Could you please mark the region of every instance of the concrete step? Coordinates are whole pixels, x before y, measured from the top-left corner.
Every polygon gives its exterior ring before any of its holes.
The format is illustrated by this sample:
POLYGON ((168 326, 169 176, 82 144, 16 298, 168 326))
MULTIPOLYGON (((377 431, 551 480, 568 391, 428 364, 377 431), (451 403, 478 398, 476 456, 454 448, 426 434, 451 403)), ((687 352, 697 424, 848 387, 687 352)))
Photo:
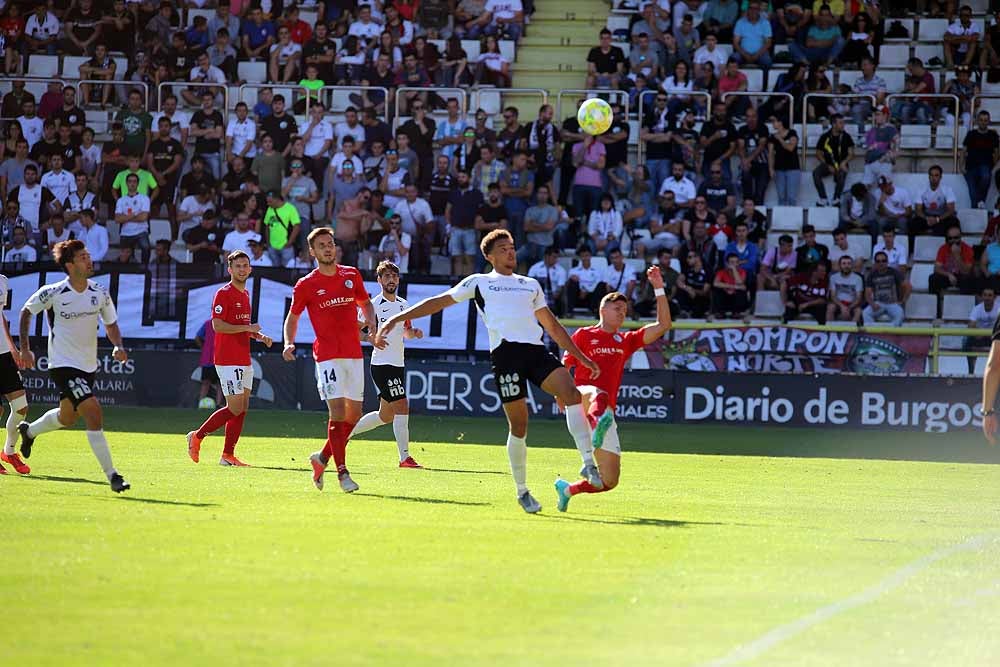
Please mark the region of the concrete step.
POLYGON ((567 72, 532 70, 518 70, 513 72, 513 87, 526 87, 547 89, 553 97, 560 89, 567 89, 582 88, 585 83, 585 72, 567 72))
POLYGON ((516 66, 534 69, 558 69, 558 65, 569 65, 575 70, 586 69, 586 57, 591 47, 585 46, 554 46, 544 46, 522 47, 519 51, 516 66))

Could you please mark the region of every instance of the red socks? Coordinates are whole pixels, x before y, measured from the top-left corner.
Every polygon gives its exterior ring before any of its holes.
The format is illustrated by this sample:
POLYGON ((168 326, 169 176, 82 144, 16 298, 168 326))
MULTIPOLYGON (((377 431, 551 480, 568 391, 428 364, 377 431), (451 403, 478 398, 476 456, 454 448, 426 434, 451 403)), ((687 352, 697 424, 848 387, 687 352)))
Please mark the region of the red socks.
POLYGON ((334 448, 333 442, 336 438, 340 422, 329 420, 328 423, 328 437, 321 453, 322 457, 328 460, 333 456, 334 448))
POLYGON ((606 487, 601 489, 597 489, 591 485, 587 480, 580 480, 570 485, 568 489, 570 497, 581 493, 601 493, 610 490, 606 487))
POLYGON ((202 425, 196 432, 197 437, 202 439, 206 437, 211 433, 217 430, 234 417, 233 413, 226 406, 215 411, 202 425))
POLYGON ((332 459, 339 473, 346 469, 346 448, 349 437, 357 422, 337 421, 328 421, 328 438, 322 451, 322 456, 328 460, 332 459))
POLYGON ((235 448, 241 434, 247 412, 243 411, 240 415, 234 417, 226 422, 225 429, 225 441, 223 455, 233 455, 235 448))

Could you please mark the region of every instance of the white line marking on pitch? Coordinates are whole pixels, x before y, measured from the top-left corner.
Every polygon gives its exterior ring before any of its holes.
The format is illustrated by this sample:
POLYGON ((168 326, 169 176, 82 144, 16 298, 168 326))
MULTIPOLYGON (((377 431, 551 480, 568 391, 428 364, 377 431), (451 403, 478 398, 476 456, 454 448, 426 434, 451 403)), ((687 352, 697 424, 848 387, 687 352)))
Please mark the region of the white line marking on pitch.
POLYGON ((869 603, 907 582, 911 578, 935 563, 958 553, 978 550, 995 537, 992 533, 971 538, 964 542, 939 549, 902 567, 870 587, 854 595, 821 608, 792 622, 779 626, 747 644, 741 645, 726 655, 706 663, 704 667, 720 667, 742 663, 756 658, 777 645, 837 615, 869 603))

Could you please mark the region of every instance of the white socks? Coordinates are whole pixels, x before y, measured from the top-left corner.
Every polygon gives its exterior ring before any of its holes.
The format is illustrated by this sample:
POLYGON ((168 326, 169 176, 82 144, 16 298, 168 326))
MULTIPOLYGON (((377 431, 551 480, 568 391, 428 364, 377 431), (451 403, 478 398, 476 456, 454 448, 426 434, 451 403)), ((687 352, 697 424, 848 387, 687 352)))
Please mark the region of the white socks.
POLYGON ((567 428, 574 440, 577 448, 585 465, 594 465, 593 451, 594 452, 588 421, 584 412, 582 403, 577 403, 579 404, 566 406, 565 411, 567 428))
POLYGON ((17 426, 22 417, 19 413, 12 409, 10 409, 6 423, 6 437, 3 452, 8 455, 12 455, 16 453, 14 448, 19 437, 19 433, 17 426))
POLYGON ((33 438, 45 433, 63 428, 63 426, 59 421, 58 417, 60 412, 59 408, 53 408, 46 412, 40 418, 30 423, 28 430, 28 435, 33 438))
POLYGON ((526 473, 527 453, 526 438, 515 436, 509 432, 506 446, 510 462, 511 470, 515 483, 519 497, 528 490, 526 483, 526 473))
POLYGON ((106 438, 102 430, 98 431, 93 431, 87 430, 86 435, 91 448, 95 456, 98 460, 105 474, 109 479, 116 471, 113 465, 110 452, 106 438))
POLYGON ((350 436, 352 438, 357 435, 359 435, 389 423, 381 420, 379 411, 374 411, 366 414, 357 422, 350 436))
POLYGON ((408 423, 409 415, 395 415, 392 422, 394 435, 396 440, 399 456, 401 462, 410 456, 409 451, 409 436, 408 423))

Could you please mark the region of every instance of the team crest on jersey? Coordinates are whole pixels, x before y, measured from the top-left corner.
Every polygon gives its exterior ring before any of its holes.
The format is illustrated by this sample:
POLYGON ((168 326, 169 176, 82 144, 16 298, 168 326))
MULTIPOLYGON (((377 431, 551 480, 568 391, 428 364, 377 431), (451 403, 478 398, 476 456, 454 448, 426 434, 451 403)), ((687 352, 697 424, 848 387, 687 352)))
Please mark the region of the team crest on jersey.
POLYGON ((519 278, 518 281, 520 284, 524 284, 526 283, 525 279, 521 278, 519 278))
POLYGON ((597 345, 599 342, 599 340, 597 339, 591 339, 590 342, 591 345, 597 345))
POLYGON ((222 305, 216 305, 214 309, 214 310, 216 314, 220 314, 224 311, 222 305))
POLYGON ((97 296, 91 296, 91 304, 96 307, 98 304, 99 300, 97 296))
POLYGON ((318 289, 316 293, 319 296, 326 294, 326 290, 324 289, 318 289))
POLYGON ((349 289, 353 288, 353 281, 349 279, 348 278, 345 282, 345 287, 349 289))
POLYGON ((613 339, 617 342, 621 343, 623 339, 621 335, 616 333, 613 337, 613 339))

